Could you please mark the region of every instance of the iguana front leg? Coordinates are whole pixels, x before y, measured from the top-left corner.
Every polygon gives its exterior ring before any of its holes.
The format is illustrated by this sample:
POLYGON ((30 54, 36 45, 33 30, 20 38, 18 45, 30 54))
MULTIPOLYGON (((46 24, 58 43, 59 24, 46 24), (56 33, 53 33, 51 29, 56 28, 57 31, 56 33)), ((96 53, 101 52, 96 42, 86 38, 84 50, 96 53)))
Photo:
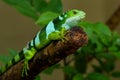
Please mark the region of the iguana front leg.
POLYGON ((48 37, 49 40, 60 40, 64 41, 66 32, 66 30, 64 26, 60 31, 55 31, 49 34, 48 37))

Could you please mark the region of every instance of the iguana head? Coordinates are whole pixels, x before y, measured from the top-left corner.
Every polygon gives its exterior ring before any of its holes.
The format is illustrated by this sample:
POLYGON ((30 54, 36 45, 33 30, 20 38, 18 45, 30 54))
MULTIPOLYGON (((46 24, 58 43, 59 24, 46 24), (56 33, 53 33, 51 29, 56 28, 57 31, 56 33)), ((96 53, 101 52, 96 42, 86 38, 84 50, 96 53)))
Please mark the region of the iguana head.
POLYGON ((66 18, 65 23, 66 24, 70 26, 71 27, 72 27, 78 24, 80 20, 81 21, 84 17, 85 18, 86 13, 84 11, 73 9, 75 10, 66 11, 68 12, 64 13, 64 17, 66 18))

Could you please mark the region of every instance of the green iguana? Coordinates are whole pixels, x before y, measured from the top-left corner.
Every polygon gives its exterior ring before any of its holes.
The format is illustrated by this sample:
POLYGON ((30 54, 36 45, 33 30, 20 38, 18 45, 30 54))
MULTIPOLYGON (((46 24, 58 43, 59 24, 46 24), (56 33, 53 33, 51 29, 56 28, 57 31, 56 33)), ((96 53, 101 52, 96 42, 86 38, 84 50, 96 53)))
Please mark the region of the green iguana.
POLYGON ((43 29, 41 29, 33 39, 34 40, 32 40, 27 44, 28 45, 24 47, 19 54, 18 54, 4 66, 0 73, 0 75, 1 75, 13 65, 14 65, 19 62, 19 61, 24 60, 24 66, 22 72, 22 76, 24 76, 24 74, 27 75, 27 70, 29 70, 28 61, 31 60, 36 53, 45 47, 50 43, 51 43, 51 41, 64 39, 65 32, 69 29, 73 27, 79 23, 79 21, 81 21, 85 16, 85 12, 79 10, 73 9, 75 10, 71 10, 64 13, 59 16, 53 20, 48 23, 43 29))

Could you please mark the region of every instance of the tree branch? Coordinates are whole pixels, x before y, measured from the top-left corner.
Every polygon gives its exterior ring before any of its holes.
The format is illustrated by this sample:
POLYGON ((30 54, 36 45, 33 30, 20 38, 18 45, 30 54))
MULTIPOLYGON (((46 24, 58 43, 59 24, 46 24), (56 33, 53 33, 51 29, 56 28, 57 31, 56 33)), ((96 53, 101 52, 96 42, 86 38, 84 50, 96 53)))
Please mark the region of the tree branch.
POLYGON ((42 50, 37 53, 36 54, 33 59, 29 61, 29 65, 28 76, 21 77, 21 73, 23 66, 23 61, 18 62, 18 63, 13 66, 1 76, 0 75, 0 80, 34 80, 35 76, 39 74, 40 72, 49 67, 57 63, 64 58, 69 55, 75 52, 78 48, 82 46, 88 42, 88 38, 86 34, 81 28, 75 27, 70 30, 68 31, 67 32, 65 36, 65 40, 64 42, 59 40, 60 41, 54 41, 42 50))
POLYGON ((114 30, 120 22, 120 5, 118 8, 113 14, 107 21, 106 24, 111 28, 109 29, 114 30))

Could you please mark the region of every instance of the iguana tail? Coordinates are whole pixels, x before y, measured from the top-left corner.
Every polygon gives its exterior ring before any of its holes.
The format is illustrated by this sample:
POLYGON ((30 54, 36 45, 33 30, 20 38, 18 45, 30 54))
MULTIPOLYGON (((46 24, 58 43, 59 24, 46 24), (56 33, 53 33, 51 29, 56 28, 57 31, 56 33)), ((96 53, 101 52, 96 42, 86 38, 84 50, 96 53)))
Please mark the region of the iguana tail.
POLYGON ((24 59, 24 57, 23 50, 18 54, 11 60, 3 67, 1 68, 0 72, 0 76, 10 68, 17 63, 23 59, 24 59))

